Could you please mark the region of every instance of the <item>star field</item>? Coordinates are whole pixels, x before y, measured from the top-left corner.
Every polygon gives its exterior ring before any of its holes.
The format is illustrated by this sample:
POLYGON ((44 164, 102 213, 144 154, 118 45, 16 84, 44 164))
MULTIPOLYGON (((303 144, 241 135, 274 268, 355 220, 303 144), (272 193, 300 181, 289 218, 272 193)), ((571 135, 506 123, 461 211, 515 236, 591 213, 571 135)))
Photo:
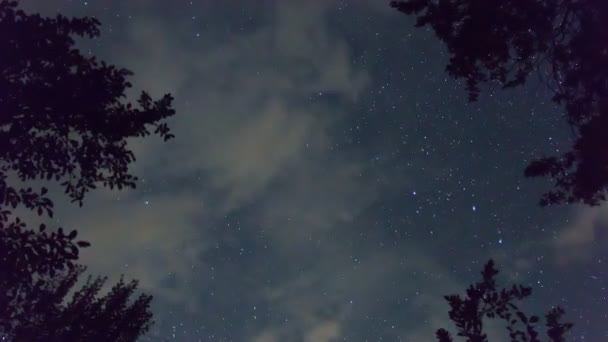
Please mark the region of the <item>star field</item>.
POLYGON ((544 87, 533 82, 516 90, 485 87, 478 102, 469 104, 462 84, 446 76, 446 51, 429 30, 413 28, 413 21, 377 1, 88 1, 47 1, 23 1, 23 7, 34 13, 96 16, 103 24, 100 40, 80 42, 81 49, 135 72, 133 83, 157 96, 170 91, 175 96, 177 115, 169 122, 177 138, 166 144, 146 139, 131 142, 137 158, 133 171, 141 178, 137 190, 93 192, 82 209, 70 212, 70 204, 57 202, 57 216, 67 228, 76 228, 93 245, 82 256, 91 273, 139 279, 142 290, 154 296, 155 325, 146 338, 151 341, 434 341, 434 331, 441 327, 451 328, 443 295, 461 292, 476 279, 488 258, 496 260, 504 283, 515 281, 534 287, 526 308, 541 314, 554 305, 565 307, 566 319, 574 323, 573 341, 600 341, 608 338, 607 274, 608 208, 575 206, 540 208, 536 202, 549 183, 524 178, 523 170, 530 159, 569 147, 570 135, 544 87))

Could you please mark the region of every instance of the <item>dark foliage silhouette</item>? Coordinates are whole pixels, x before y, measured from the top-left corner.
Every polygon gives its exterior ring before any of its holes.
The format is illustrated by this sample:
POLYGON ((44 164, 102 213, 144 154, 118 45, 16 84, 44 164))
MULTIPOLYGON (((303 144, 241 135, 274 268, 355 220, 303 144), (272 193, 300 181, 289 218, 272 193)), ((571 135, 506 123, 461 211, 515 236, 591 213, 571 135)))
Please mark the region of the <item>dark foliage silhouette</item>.
MULTIPOLYGON (((482 273, 482 280, 470 286, 466 291, 467 297, 463 299, 458 295, 449 295, 445 297, 451 308, 448 315, 458 329, 458 336, 465 338, 467 342, 487 342, 488 338, 483 329, 483 322, 484 318, 494 319, 498 318, 504 321, 509 335, 509 340, 513 342, 523 341, 530 342, 541 342, 537 328, 537 324, 540 319, 536 316, 530 316, 521 311, 515 302, 523 299, 531 295, 531 288, 520 285, 514 285, 510 288, 497 288, 495 277, 499 272, 494 268, 494 263, 491 259, 486 264, 482 273)), ((564 342, 566 333, 573 327, 571 323, 561 323, 560 320, 564 313, 563 309, 555 306, 546 315, 547 339, 551 342, 564 342)), ((440 329, 435 333, 439 342, 454 342, 451 335, 446 329, 440 329)))
POLYGON ((527 177, 548 177, 554 180, 554 188, 542 195, 540 205, 581 202, 590 205, 597 205, 605 200, 608 187, 608 136, 603 132, 608 125, 608 2, 604 0, 403 0, 391 2, 391 6, 408 15, 417 15, 417 27, 429 25, 438 37, 447 47, 450 57, 446 70, 453 77, 465 80, 470 101, 476 101, 480 91, 480 83, 496 83, 508 88, 524 84, 534 70, 553 93, 553 101, 565 108, 566 120, 571 127, 575 142, 571 150, 559 156, 545 157, 532 161, 524 172, 527 177))
MULTIPOLYGON (((25 222, 14 214, 15 209, 31 210, 40 215, 53 216, 53 205, 46 188, 35 189, 14 185, 36 180, 57 182, 72 201, 82 205, 86 193, 99 185, 109 188, 135 187, 137 178, 129 173, 128 167, 136 158, 127 145, 127 139, 157 134, 165 140, 173 137, 165 121, 175 113, 172 107, 172 97, 168 94, 156 100, 143 91, 135 106, 125 98, 125 90, 132 86, 126 79, 132 72, 105 63, 92 56, 84 55, 74 47, 74 37, 94 38, 99 35, 99 22, 93 18, 69 18, 59 15, 54 18, 48 18, 22 12, 15 1, 0 0, 0 268, 0 329, 17 329, 27 317, 19 314, 29 305, 28 298, 42 289, 40 284, 55 283, 61 279, 69 279, 81 267, 76 264, 79 248, 89 246, 88 242, 76 241, 76 231, 66 233, 60 228, 47 232, 45 224, 36 229, 29 229, 25 222)), ((94 319, 93 311, 83 311, 84 319, 94 319)), ((149 319, 141 309, 142 330, 149 319)), ((52 322, 50 316, 38 321, 52 322)), ((132 286, 121 283, 122 289, 132 286)))
POLYGON ((37 279, 25 288, 21 288, 18 295, 13 297, 11 307, 19 307, 20 311, 13 311, 9 313, 10 320, 2 321, 1 336, 10 341, 52 342, 57 341, 92 341, 133 341, 148 330, 151 324, 152 315, 149 309, 151 297, 143 294, 133 300, 130 299, 137 288, 137 282, 126 283, 121 279, 105 296, 98 296, 107 279, 89 277, 84 286, 74 292, 74 287, 85 268, 80 265, 67 270, 58 272, 52 279, 37 279), (68 301, 68 293, 73 294, 68 301), (20 322, 12 326, 10 322, 20 322))
MULTIPOLYGON (((55 19, 26 14, 16 8, 16 3, 3 0, 0 4, 0 43, 3 51, 0 55, 1 76, 0 81, 0 155, 3 174, 12 171, 22 180, 44 179, 58 181, 72 200, 81 204, 86 192, 100 184, 110 188, 134 187, 136 178, 128 172, 128 165, 134 161, 134 155, 127 147, 126 138, 150 135, 149 127, 166 140, 172 137, 167 124, 161 121, 173 115, 172 97, 168 94, 159 100, 153 100, 145 91, 138 99, 138 108, 124 100, 126 89, 132 85, 126 79, 131 73, 82 54, 73 47, 73 35, 95 37, 99 35, 99 22, 92 18, 69 19, 59 15, 55 19)), ((42 193, 17 191, 4 185, 3 204, 15 207, 19 204, 42 211, 50 209, 51 203, 42 193)))

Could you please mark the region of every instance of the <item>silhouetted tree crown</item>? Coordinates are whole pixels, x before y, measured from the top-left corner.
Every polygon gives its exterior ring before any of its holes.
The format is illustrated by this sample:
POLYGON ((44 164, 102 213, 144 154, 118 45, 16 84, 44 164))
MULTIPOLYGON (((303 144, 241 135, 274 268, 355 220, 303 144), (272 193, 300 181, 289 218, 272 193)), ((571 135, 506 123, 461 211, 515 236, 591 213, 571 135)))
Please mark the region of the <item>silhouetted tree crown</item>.
MULTIPOLYGON (((0 4, 0 66, 2 75, 0 81, 0 155, 3 173, 14 171, 21 180, 45 179, 59 181, 72 200, 81 204, 85 193, 100 183, 110 188, 134 187, 137 178, 128 173, 128 165, 134 161, 134 156, 127 146, 126 138, 150 135, 150 128, 166 140, 172 137, 166 124, 161 121, 175 114, 171 106, 172 97, 168 94, 159 100, 154 100, 145 92, 138 98, 138 107, 125 100, 125 90, 132 85, 126 79, 132 72, 96 60, 95 56, 85 56, 75 49, 72 36, 95 37, 99 35, 99 22, 93 18, 66 18, 60 15, 55 18, 44 18, 38 15, 28 15, 16 8, 16 2, 3 0, 0 4)), ((31 198, 8 189, 3 204, 15 207, 20 202, 26 205, 33 202, 45 207, 49 204, 36 202, 43 194, 30 193, 31 198)))
MULTIPOLYGON (((530 316, 521 311, 515 302, 530 296, 532 292, 531 288, 520 285, 514 285, 510 288, 497 288, 495 277, 499 273, 496 269, 493 261, 489 259, 482 272, 482 280, 470 286, 466 291, 467 298, 463 298, 458 295, 449 295, 445 297, 450 306, 449 317, 454 323, 458 331, 457 335, 464 338, 466 342, 489 342, 483 327, 484 319, 502 319, 505 323, 510 342, 541 342, 537 328, 539 320, 538 316, 530 316)), ((559 307, 554 307, 546 315, 546 334, 549 342, 565 342, 565 335, 573 326, 569 323, 559 323, 565 311, 559 307)), ((446 329, 440 329, 435 333, 439 342, 454 342, 451 335, 446 329)))
MULTIPOLYGON (((12 210, 20 206, 52 217, 53 202, 47 197, 46 187, 36 191, 31 188, 15 188, 8 183, 8 175, 15 175, 22 181, 42 179, 60 182, 66 194, 75 202, 82 204, 85 193, 99 185, 111 188, 135 187, 137 178, 128 172, 128 165, 136 159, 127 145, 127 138, 157 134, 166 140, 172 137, 167 125, 163 120, 173 115, 172 98, 169 94, 155 101, 144 91, 138 99, 138 107, 125 100, 125 92, 131 85, 126 79, 130 71, 100 62, 93 56, 85 56, 75 48, 73 36, 94 38, 99 35, 99 22, 93 18, 69 18, 59 15, 55 18, 46 18, 36 14, 27 14, 17 8, 17 1, 0 0, 0 8, 0 130, 0 230, 7 236, 11 234, 11 244, 20 244, 23 258, 28 255, 25 251, 39 240, 34 231, 16 238, 25 228, 25 224, 17 218, 12 218, 12 210)), ((66 258, 72 260, 76 258, 78 247, 84 247, 87 243, 69 244, 75 233, 65 234, 47 235, 66 258)), ((28 261, 45 254, 52 255, 50 246, 43 251, 31 251, 28 261)))
POLYGON ((21 289, 10 304, 11 308, 19 307, 19 310, 7 310, 7 320, 0 321, 0 336, 9 341, 48 342, 105 342, 110 341, 131 342, 147 332, 152 323, 152 314, 150 310, 151 296, 143 294, 132 300, 131 298, 136 290, 138 283, 134 281, 127 283, 122 279, 110 289, 107 294, 100 296, 106 278, 88 278, 86 282, 80 289, 73 290, 85 267, 77 266, 68 270, 59 272, 55 276, 45 279, 37 279, 21 289), (73 293, 70 300, 68 293, 73 293))
MULTIPOLYGON (((99 185, 110 188, 135 187, 137 178, 129 173, 128 167, 136 158, 127 145, 127 139, 155 134, 167 140, 173 137, 165 121, 176 113, 172 107, 172 97, 168 94, 156 100, 143 91, 135 106, 126 99, 125 92, 131 85, 126 79, 132 72, 97 60, 94 56, 83 55, 75 46, 74 37, 94 38, 98 36, 100 23, 94 18, 67 18, 58 14, 55 18, 48 18, 35 14, 27 14, 20 10, 16 1, 0 0, 0 335, 26 327, 31 317, 18 314, 34 303, 29 301, 44 285, 64 279, 74 279, 79 248, 89 246, 88 242, 76 241, 76 230, 66 234, 61 228, 48 232, 44 224, 35 230, 28 229, 24 221, 12 214, 19 207, 52 217, 53 204, 44 187, 37 189, 15 186, 8 181, 15 176, 21 183, 34 180, 57 181, 72 201, 82 205, 85 194, 99 185)), ((71 312, 80 314, 82 320, 99 321, 99 313, 76 305, 71 312)), ((140 328, 147 325, 149 311, 132 311, 128 319, 141 320, 140 328)), ((121 306, 107 305, 107 314, 120 315, 121 306)), ((117 289, 125 289, 131 286, 120 282, 117 289)), ((50 317, 40 318, 40 322, 51 322, 50 317)), ((87 291, 95 291, 95 281, 87 291)), ((101 304, 90 304, 98 309, 101 304)), ((69 324, 70 320, 57 320, 69 324)), ((113 300, 106 303, 120 303, 113 300)))
POLYGON ((554 188, 541 196, 541 205, 582 202, 591 205, 596 205, 605 200, 608 187, 608 139, 605 130, 608 125, 608 0, 402 0, 391 2, 391 6, 408 15, 416 15, 418 27, 429 25, 438 37, 447 47, 450 57, 446 70, 452 77, 465 79, 470 101, 476 101, 480 91, 479 85, 488 82, 501 84, 506 89, 524 84, 533 71, 537 71, 552 91, 554 102, 565 107, 567 123, 571 126, 575 141, 573 148, 559 156, 545 157, 532 161, 525 170, 526 177, 548 177, 554 180, 554 188))

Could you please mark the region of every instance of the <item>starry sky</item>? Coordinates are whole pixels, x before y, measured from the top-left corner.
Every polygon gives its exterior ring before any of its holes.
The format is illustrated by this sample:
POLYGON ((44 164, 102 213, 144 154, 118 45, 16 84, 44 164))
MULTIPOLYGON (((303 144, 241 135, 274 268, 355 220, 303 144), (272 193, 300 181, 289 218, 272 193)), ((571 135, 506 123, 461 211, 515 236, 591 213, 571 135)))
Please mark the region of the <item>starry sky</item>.
MULTIPOLYGON (((167 92, 174 94, 177 114, 169 123, 177 137, 166 144, 156 138, 130 141, 138 159, 131 170, 141 178, 137 189, 118 192, 101 189, 90 194, 81 209, 56 193, 56 221, 93 244, 81 256, 90 273, 140 280, 141 290, 154 295, 155 324, 144 341, 417 341, 434 341, 434 331, 441 327, 451 328, 443 295, 462 292, 477 277, 488 258, 495 258, 504 284, 518 282, 533 287, 533 294, 523 307, 541 315, 553 305, 565 307, 568 320, 575 323, 573 341, 599 341, 608 338, 607 318, 608 206, 539 208, 537 201, 550 182, 523 178, 523 169, 531 159, 569 147, 569 133, 562 121, 561 110, 550 103, 550 94, 533 78, 525 87, 507 91, 485 87, 478 103, 468 103, 462 83, 450 79, 444 71, 447 58, 444 48, 429 30, 413 28, 413 19, 392 10, 384 0, 264 0, 248 1, 174 0, 21 1, 24 9, 46 15, 95 16, 103 23, 101 38, 77 43, 81 50, 133 71, 134 95, 144 88, 157 97, 167 92)), ((497 326, 489 326, 493 341, 506 341, 497 326)))

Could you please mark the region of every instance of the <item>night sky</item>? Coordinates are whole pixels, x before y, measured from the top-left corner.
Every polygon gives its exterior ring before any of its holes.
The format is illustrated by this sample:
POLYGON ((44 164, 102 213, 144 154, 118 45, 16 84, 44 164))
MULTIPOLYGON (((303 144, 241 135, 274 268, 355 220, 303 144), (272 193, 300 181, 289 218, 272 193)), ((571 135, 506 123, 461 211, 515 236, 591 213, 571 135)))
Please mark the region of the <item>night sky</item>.
MULTIPOLYGON (((533 287, 533 294, 523 308, 542 315, 554 304, 566 308, 566 320, 575 323, 572 341, 608 340, 608 273, 608 207, 567 206, 540 208, 536 202, 551 185, 548 181, 524 179, 523 170, 531 159, 569 147, 570 141, 561 110, 550 103, 550 93, 532 77, 526 87, 508 91, 484 87, 479 102, 468 103, 464 86, 445 74, 446 54, 443 46, 429 30, 413 28, 413 20, 388 7, 387 1, 155 0, 28 1, 21 7, 44 15, 95 16, 102 22, 102 38, 78 43, 81 49, 134 72, 134 93, 146 89, 156 96, 173 93, 177 115, 169 122, 177 138, 166 143, 154 137, 131 141, 138 160, 131 171, 141 178, 137 190, 91 192, 81 209, 59 194, 55 196, 57 222, 69 229, 77 229, 93 246, 84 251, 81 260, 91 274, 107 275, 115 282, 123 273, 127 279, 139 279, 143 291, 154 295, 155 324, 145 341, 434 341, 434 331, 441 327, 452 328, 443 294, 460 293, 477 278, 486 260, 495 258, 504 285, 519 282, 533 287)), ((502 328, 492 326, 489 333, 501 332, 493 341, 506 341, 502 328)))

